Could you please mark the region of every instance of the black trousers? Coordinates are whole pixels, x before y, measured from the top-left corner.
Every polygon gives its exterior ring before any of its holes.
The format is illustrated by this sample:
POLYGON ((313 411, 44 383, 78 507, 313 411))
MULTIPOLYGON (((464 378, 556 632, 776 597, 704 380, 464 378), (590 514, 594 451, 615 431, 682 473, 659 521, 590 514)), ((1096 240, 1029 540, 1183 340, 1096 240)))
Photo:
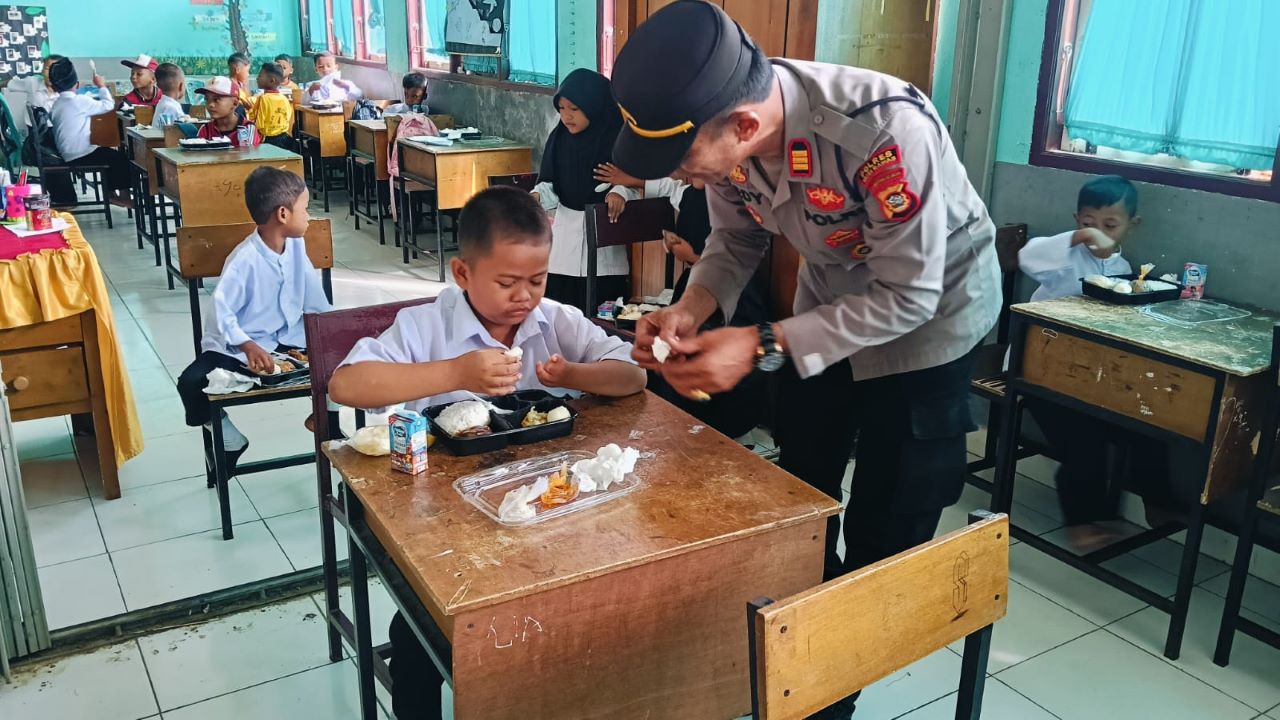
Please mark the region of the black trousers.
POLYGON ((177 382, 177 389, 185 409, 187 426, 196 427, 211 420, 210 404, 204 389, 207 385, 207 374, 216 368, 239 372, 243 372, 243 365, 239 360, 221 353, 210 351, 204 351, 181 374, 177 382))
POLYGON ((648 389, 728 437, 737 438, 757 427, 764 418, 766 398, 769 389, 767 376, 759 371, 753 371, 730 391, 713 395, 709 401, 701 402, 688 399, 676 392, 660 374, 649 371, 648 389))
POLYGON ((943 509, 957 501, 967 477, 966 433, 976 429, 970 416, 968 401, 973 351, 961 358, 937 367, 855 382, 848 362, 842 362, 813 377, 802 380, 791 365, 780 371, 779 414, 774 435, 780 447, 780 466, 836 500, 841 500, 841 485, 856 437, 856 462, 842 528, 847 552, 842 562, 837 553, 838 518, 829 519, 824 576, 828 580, 931 540, 943 509))
POLYGON ((278 135, 268 137, 264 137, 263 142, 296 153, 297 149, 294 139, 287 133, 283 133, 278 135))
POLYGON ((130 168, 128 158, 118 150, 114 148, 97 147, 87 155, 67 163, 69 165, 75 167, 87 165, 104 165, 108 167, 106 180, 108 187, 111 191, 128 192, 130 187, 130 168))
MULTIPOLYGON (((586 293, 587 279, 583 277, 549 274, 547 278, 545 296, 553 300, 576 307, 582 306, 586 293)), ((594 310, 600 303, 626 295, 627 291, 628 277, 621 275, 608 275, 596 277, 596 290, 589 317, 594 316, 594 310)))
POLYGON ((389 664, 393 685, 392 702, 394 714, 398 720, 439 720, 442 716, 442 690, 443 678, 401 614, 397 612, 390 623, 389 640, 392 646, 392 657, 389 664))

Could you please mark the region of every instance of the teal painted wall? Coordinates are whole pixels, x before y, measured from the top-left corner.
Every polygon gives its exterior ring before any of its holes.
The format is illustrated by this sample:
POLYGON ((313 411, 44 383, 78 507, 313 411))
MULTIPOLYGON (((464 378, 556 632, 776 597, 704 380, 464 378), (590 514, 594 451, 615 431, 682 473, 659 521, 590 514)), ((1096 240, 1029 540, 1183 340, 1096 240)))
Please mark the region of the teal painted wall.
POLYGON ((958 14, 958 0, 939 0, 937 4, 937 24, 935 34, 935 52, 931 99, 944 122, 949 122, 948 115, 951 96, 958 14))
POLYGON ((1048 0, 1016 0, 1012 5, 1009 39, 1006 55, 1005 72, 996 154, 996 161, 1001 162, 1027 164, 1029 160, 1040 62, 1045 33, 1045 26, 1048 0))

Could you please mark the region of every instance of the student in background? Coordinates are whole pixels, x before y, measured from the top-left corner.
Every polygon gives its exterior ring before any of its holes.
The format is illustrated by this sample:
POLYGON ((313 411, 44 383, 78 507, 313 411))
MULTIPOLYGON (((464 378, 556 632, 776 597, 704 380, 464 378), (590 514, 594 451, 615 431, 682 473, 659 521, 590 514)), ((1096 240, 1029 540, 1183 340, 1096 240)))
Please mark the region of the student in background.
POLYGON ((115 102, 102 77, 94 74, 93 82, 97 89, 96 94, 79 95, 75 92, 79 86, 78 76, 70 59, 62 58, 53 64, 49 72, 50 82, 58 94, 50 113, 57 150, 65 162, 72 166, 85 165, 104 165, 108 167, 107 178, 110 202, 121 207, 132 208, 132 202, 129 197, 130 175, 128 160, 118 149, 94 146, 90 139, 91 117, 115 110, 115 102))
POLYGON ((163 96, 157 84, 156 72, 158 68, 158 62, 148 55, 142 54, 134 60, 125 60, 120 63, 131 69, 130 78, 133 89, 123 98, 123 102, 136 106, 143 105, 154 106, 158 104, 163 96))
POLYGON ((236 463, 247 448, 248 441, 225 413, 213 419, 206 392, 208 374, 217 368, 244 373, 244 366, 255 372, 270 372, 276 364, 270 353, 305 347, 303 314, 331 310, 319 274, 308 259, 304 237, 309 221, 309 193, 301 176, 269 167, 258 167, 247 178, 244 184, 244 201, 257 228, 228 255, 214 292, 201 343, 202 353, 181 373, 176 386, 185 408, 187 425, 194 427, 220 421, 225 445, 222 449, 230 475, 234 475, 236 463))
POLYGON ((229 74, 232 84, 233 92, 239 104, 238 112, 242 117, 246 117, 253 107, 254 99, 249 86, 250 61, 246 55, 237 52, 229 56, 227 62, 229 74))
POLYGON ((195 92, 205 95, 207 110, 210 121, 200 127, 196 137, 207 139, 228 138, 234 147, 255 146, 261 144, 262 138, 256 127, 250 123, 237 112, 240 106, 230 78, 217 76, 195 92))
POLYGON ((429 110, 426 103, 427 93, 427 77, 421 73, 414 72, 404 75, 402 79, 403 101, 389 106, 384 110, 384 114, 403 114, 413 112, 427 114, 429 110))
MULTIPOLYGON (((621 113, 613 99, 609 80, 598 72, 577 68, 566 77, 553 99, 561 120, 548 136, 534 193, 546 211, 555 211, 553 226, 554 236, 546 296, 563 303, 581 306, 585 299, 587 266, 583 211, 588 204, 607 203, 612 221, 622 212, 629 194, 625 188, 613 187, 601 193, 593 176, 597 166, 610 160, 614 142, 622 125, 621 113)), ((625 293, 629 264, 625 246, 597 249, 596 297, 591 302, 592 308, 603 299, 613 299, 625 293)))
POLYGON ((280 93, 279 88, 284 78, 283 70, 278 64, 271 62, 262 64, 257 80, 258 86, 263 92, 257 99, 250 114, 250 118, 261 134, 264 142, 289 150, 295 149, 291 134, 294 124, 294 108, 292 103, 280 93))
MULTIPOLYGON (((562 388, 620 397, 642 391, 646 373, 630 361, 630 345, 606 334, 575 308, 543 297, 553 239, 546 214, 528 194, 511 187, 493 187, 476 194, 463 208, 459 223, 459 255, 450 261, 457 286, 446 287, 434 302, 401 310, 392 326, 378 337, 359 340, 330 381, 329 392, 333 402, 365 409, 407 402, 413 408, 470 397, 460 390, 487 395, 507 394, 518 389, 562 388), (522 347, 521 359, 506 356, 506 349, 522 347)), ((441 718, 441 678, 401 614, 391 621, 393 713, 402 720, 441 718)))
MULTIPOLYGON (((1060 463, 1055 480, 1067 530, 1068 541, 1083 553, 1124 537, 1123 529, 1112 522, 1118 517, 1119 492, 1108 485, 1112 477, 1108 446, 1117 446, 1129 460, 1118 480, 1144 497, 1149 522, 1154 526, 1164 523, 1177 513, 1170 509, 1169 474, 1169 451, 1165 443, 1131 432, 1079 412, 1027 397, 1026 406, 1060 463)), ((1141 217, 1137 214, 1138 194, 1132 183, 1120 176, 1098 176, 1083 185, 1077 199, 1076 228, 1053 236, 1032 238, 1019 253, 1020 270, 1040 283, 1031 300, 1049 300, 1081 294, 1081 278, 1091 274, 1123 275, 1132 273, 1131 265, 1121 256, 1122 245, 1140 225, 1141 217)))
POLYGON ((353 83, 342 79, 335 56, 328 52, 322 52, 315 55, 314 59, 316 71, 320 79, 310 84, 307 89, 306 101, 311 102, 327 100, 340 101, 358 100, 363 98, 363 91, 353 83))
POLYGON ((27 96, 26 105, 28 109, 25 120, 26 127, 30 128, 31 116, 29 111, 30 107, 39 107, 50 112, 58 94, 50 84, 49 73, 54 63, 65 57, 57 54, 52 54, 44 58, 41 75, 12 79, 8 87, 16 89, 20 88, 25 91, 27 96))
POLYGON ((278 55, 274 58, 274 62, 279 65, 284 73, 284 82, 279 86, 282 90, 286 89, 296 93, 301 89, 293 79, 293 74, 294 70, 292 57, 288 53, 283 53, 278 55))
POLYGON ((172 63, 162 63, 157 68, 155 73, 157 84, 162 94, 161 98, 155 107, 154 124, 160 127, 166 127, 173 124, 186 114, 183 105, 186 95, 185 75, 181 67, 172 63))

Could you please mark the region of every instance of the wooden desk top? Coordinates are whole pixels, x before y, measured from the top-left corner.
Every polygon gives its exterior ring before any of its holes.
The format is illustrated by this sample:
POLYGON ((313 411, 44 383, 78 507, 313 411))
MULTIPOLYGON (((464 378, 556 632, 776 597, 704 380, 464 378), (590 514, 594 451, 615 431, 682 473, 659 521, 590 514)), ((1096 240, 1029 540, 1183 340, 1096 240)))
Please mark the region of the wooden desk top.
POLYGON ((433 145, 416 141, 412 138, 402 138, 397 141, 402 146, 436 155, 455 154, 474 152, 517 150, 532 149, 528 145, 496 136, 486 136, 476 140, 455 141, 451 146, 445 146, 433 145))
POLYGON ((180 148, 158 148, 153 152, 164 161, 179 166, 200 166, 246 162, 262 162, 301 159, 300 155, 265 143, 254 148, 234 148, 222 151, 187 151, 180 148))
POLYGON ((386 132, 387 128, 385 119, 374 119, 372 120, 349 120, 347 124, 356 127, 376 133, 381 132, 386 132))
MULTIPOLYGON (((1083 296, 1075 296, 1054 300, 1014 305, 1012 311, 1025 315, 1051 321, 1205 366, 1236 376, 1251 376, 1265 371, 1270 367, 1273 326, 1280 321, 1280 315, 1272 311, 1241 305, 1229 305, 1251 313, 1246 317, 1184 326, 1166 322, 1140 311, 1140 306, 1115 305, 1083 296)), ((1179 300, 1153 305, 1154 309, 1197 301, 1179 300)))
POLYGON ((367 457, 346 446, 323 450, 365 507, 367 523, 422 599, 448 616, 691 551, 836 514, 840 508, 835 501, 710 428, 692 431, 700 422, 658 397, 647 392, 619 400, 585 399, 574 403, 581 410, 573 436, 477 456, 456 457, 441 448, 430 451, 429 470, 415 478, 393 470, 387 457, 367 457), (592 451, 610 442, 656 454, 637 463, 640 486, 628 494, 592 509, 521 529, 497 524, 463 499, 451 485, 458 477, 507 462, 572 449, 592 451))
POLYGON ((331 109, 320 109, 303 104, 296 107, 297 110, 303 113, 324 116, 331 116, 344 117, 344 111, 341 105, 331 109))
POLYGON ((147 141, 163 141, 165 137, 165 129, 154 125, 146 126, 135 125, 126 129, 126 134, 147 141))

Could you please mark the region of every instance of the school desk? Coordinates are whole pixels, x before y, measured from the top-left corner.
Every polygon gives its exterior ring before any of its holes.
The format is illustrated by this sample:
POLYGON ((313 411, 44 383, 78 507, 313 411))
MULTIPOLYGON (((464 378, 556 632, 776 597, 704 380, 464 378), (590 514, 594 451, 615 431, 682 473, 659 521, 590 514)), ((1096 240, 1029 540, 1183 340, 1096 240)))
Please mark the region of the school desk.
POLYGON ((159 191, 158 177, 154 182, 152 176, 155 165, 154 150, 165 146, 165 132, 163 128, 145 125, 135 125, 126 129, 125 138, 126 149, 130 159, 133 181, 133 196, 135 208, 135 225, 139 250, 144 248, 144 242, 149 242, 154 247, 156 267, 162 265, 160 244, 157 240, 158 225, 154 206, 154 197, 159 191))
POLYGON ((385 244, 384 207, 380 191, 389 177, 387 169, 388 137, 386 121, 380 118, 375 120, 348 120, 348 148, 347 169, 349 208, 356 230, 360 228, 361 219, 378 225, 380 244, 385 244))
POLYGON ((1195 450, 1202 491, 1185 524, 1175 523, 1153 529, 1082 557, 1036 535, 1019 530, 1015 534, 1025 542, 1170 614, 1164 655, 1175 660, 1179 655, 1208 505, 1239 492, 1247 482, 1256 452, 1260 404, 1266 396, 1267 371, 1271 366, 1271 330, 1280 317, 1275 312, 1250 307, 1175 301, 1144 307, 1113 305, 1081 296, 1012 306, 1011 356, 1003 417, 1015 419, 1002 425, 992 500, 992 510, 1009 513, 1012 503, 1021 397, 1035 398, 1091 415, 1119 426, 1195 450), (1186 528, 1187 532, 1175 596, 1171 600, 1098 564, 1186 528))
MULTIPOLYGON (((179 148, 157 148, 152 151, 157 163, 162 195, 170 200, 178 207, 183 225, 225 225, 252 221, 244 201, 244 181, 253 170, 265 166, 292 172, 302 177, 302 156, 268 144, 252 148, 236 148, 218 151, 190 151, 179 148)), ((170 290, 175 280, 182 280, 181 270, 173 264, 166 221, 161 217, 161 235, 170 290)))
POLYGON ((325 212, 329 211, 330 170, 335 160, 346 158, 347 152, 345 127, 354 103, 346 103, 332 111, 316 109, 307 105, 300 105, 296 109, 304 154, 311 162, 310 176, 313 182, 319 181, 325 212))
MULTIPOLYGON (((455 141, 451 146, 432 145, 409 138, 396 141, 400 173, 397 184, 397 208, 408 207, 407 182, 416 182, 434 190, 436 205, 436 258, 439 264, 438 280, 444 281, 444 259, 443 226, 439 213, 462 208, 471 197, 488 186, 488 177, 498 175, 511 175, 530 172, 532 167, 532 147, 503 138, 486 136, 476 140, 455 141)), ((430 253, 417 245, 413 223, 412 213, 405 213, 406 221, 402 249, 404 262, 408 264, 410 251, 430 253)))
POLYGON ((387 152, 388 146, 386 121, 382 119, 374 120, 351 120, 347 123, 350 130, 351 138, 350 151, 351 155, 371 161, 375 164, 375 179, 380 182, 385 181, 389 178, 387 167, 387 152))
POLYGON ((31 252, 0 261, 0 365, 14 421, 19 421, 70 414, 90 414, 92 418, 104 497, 111 500, 120 497, 118 467, 142 451, 143 441, 129 382, 117 343, 112 308, 95 254, 83 236, 75 218, 70 213, 56 213, 71 225, 63 234, 66 246, 31 252))
MULTIPOLYGON (((839 512, 838 503, 648 392, 621 399, 580 401, 575 433, 565 438, 464 458, 433 448, 426 473, 415 477, 392 470, 387 457, 366 457, 348 447, 327 445, 324 451, 343 480, 343 498, 352 536, 353 587, 360 587, 371 563, 419 636, 433 638, 433 648, 450 671, 458 720, 549 718, 668 718, 722 720, 743 715, 751 708, 743 608, 751 598, 785 596, 821 582, 827 518, 839 512), (459 477, 500 463, 572 449, 592 451, 609 442, 640 449, 639 486, 631 493, 585 511, 521 528, 501 526, 465 501, 451 485, 459 477)), ((369 647, 367 603, 356 592, 354 625, 364 718, 376 718, 373 683, 383 649, 369 647)))
POLYGON ((90 143, 98 147, 119 148, 121 144, 124 127, 123 122, 115 109, 90 117, 90 143))

